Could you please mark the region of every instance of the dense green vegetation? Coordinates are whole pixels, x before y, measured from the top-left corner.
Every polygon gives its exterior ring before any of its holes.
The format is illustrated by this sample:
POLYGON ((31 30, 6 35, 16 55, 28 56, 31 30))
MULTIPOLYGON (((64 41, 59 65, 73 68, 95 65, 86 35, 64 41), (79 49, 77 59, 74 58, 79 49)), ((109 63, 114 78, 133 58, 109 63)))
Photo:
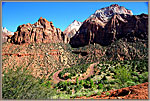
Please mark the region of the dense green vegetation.
POLYGON ((76 82, 70 82, 64 81, 66 82, 59 82, 56 86, 55 84, 55 88, 60 90, 61 93, 66 94, 69 96, 74 97, 72 98, 79 96, 89 96, 93 94, 98 94, 98 96, 101 92, 106 91, 113 89, 119 89, 125 87, 136 85, 141 83, 148 82, 148 60, 135 60, 131 61, 104 61, 95 66, 95 73, 99 73, 96 75, 96 74, 92 76, 85 80, 78 81, 78 79, 77 78, 76 82))
POLYGON ((43 79, 35 78, 31 75, 30 76, 29 70, 28 72, 25 68, 22 72, 21 68, 17 68, 16 72, 15 70, 14 72, 13 69, 9 69, 8 72, 3 74, 2 81, 2 98, 5 99, 51 99, 53 95, 57 94, 56 93, 56 90, 55 90, 49 87, 52 86, 47 81, 43 79))
POLYGON ((82 65, 76 65, 72 67, 63 69, 63 71, 59 73, 59 77, 63 79, 67 79, 69 78, 72 79, 70 78, 77 75, 75 74, 81 74, 85 73, 87 69, 89 66, 89 64, 84 64, 82 65), (69 75, 65 76, 65 78, 62 76, 66 73, 69 73, 69 75))
MULTIPOLYGON (((22 62, 16 61, 15 57, 9 56, 3 56, 2 63, 3 67, 2 80, 2 94, 4 99, 67 99, 74 98, 78 96, 90 96, 94 94, 100 95, 102 91, 107 91, 111 89, 117 89, 121 88, 135 85, 149 81, 148 80, 148 46, 147 42, 140 41, 136 43, 124 42, 123 40, 119 40, 114 43, 108 46, 101 46, 97 44, 93 45, 91 44, 83 47, 77 48, 73 48, 68 44, 57 43, 45 44, 44 43, 38 44, 31 44, 27 47, 16 45, 10 47, 8 53, 25 53, 21 50, 25 50, 28 53, 38 53, 43 54, 43 59, 38 56, 36 58, 30 57, 19 58, 22 62), (76 82, 60 82, 57 84, 53 84, 53 79, 52 77, 55 72, 63 68, 63 67, 67 67, 63 71, 59 73, 59 77, 63 79, 67 79, 69 78, 76 77, 76 82), (78 80, 79 75, 85 73, 90 64, 100 61, 94 68, 94 75, 93 75, 85 80, 78 80), (35 74, 39 73, 39 69, 41 71, 39 75, 45 75, 44 77, 49 75, 48 79, 42 78, 44 79, 36 78, 29 73, 31 72, 35 74), (62 54, 57 56, 59 60, 56 60, 55 56, 47 54, 53 52, 50 50, 58 50, 62 54), (84 56, 77 54, 71 52, 78 50, 87 51, 88 55, 84 56), (30 65, 34 63, 34 68, 37 72, 31 70, 30 65), (62 76, 66 73, 70 74, 65 77, 62 76), (123 61, 119 61, 121 56, 123 57, 123 61), (11 67, 17 68, 16 71, 11 67), (8 63, 12 65, 3 65, 8 63), (23 67, 18 68, 21 64, 23 67), (27 67, 30 70, 26 70, 27 67), (7 69, 7 73, 5 70, 3 69, 7 69), (50 72, 51 70, 54 70, 50 73, 50 72), (47 72, 44 74, 45 70, 47 72), (16 47, 14 50, 14 46, 16 47), (23 71, 20 69, 24 69, 23 71)), ((3 44, 7 48, 7 44, 3 44)))
MULTIPOLYGON (((132 86, 138 84, 143 83, 148 81, 148 60, 137 60, 133 61, 109 61, 101 62, 95 66, 95 75, 92 76, 84 80, 79 81, 77 77, 76 82, 66 82, 68 81, 56 83, 55 85, 51 82, 45 79, 34 78, 34 77, 30 75, 29 70, 28 72, 25 68, 23 71, 19 68, 15 71, 12 70, 14 69, 10 69, 7 73, 4 71, 2 79, 2 90, 3 98, 6 99, 60 99, 66 99, 73 98, 79 96, 89 96, 93 94, 98 94, 99 96, 101 92, 110 90, 111 89, 118 89, 124 87, 132 86)), ((76 71, 75 74, 79 74, 79 71, 76 71)), ((79 66, 77 67, 88 66, 86 65, 81 65, 83 66, 79 66)), ((64 70, 63 72, 69 71, 68 67, 68 70, 64 70)), ((72 71, 69 72, 73 72, 75 70, 71 69, 72 71)))

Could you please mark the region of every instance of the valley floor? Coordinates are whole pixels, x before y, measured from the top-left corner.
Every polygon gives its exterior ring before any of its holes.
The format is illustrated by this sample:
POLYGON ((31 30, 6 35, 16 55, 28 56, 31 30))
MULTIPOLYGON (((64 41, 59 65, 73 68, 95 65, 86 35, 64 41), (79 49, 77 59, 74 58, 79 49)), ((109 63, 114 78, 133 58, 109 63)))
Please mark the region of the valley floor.
MULTIPOLYGON (((2 89, 3 99, 148 99, 148 63, 147 46, 145 49, 142 43, 138 48, 144 50, 136 50, 132 47, 127 48, 129 52, 119 51, 125 53, 123 57, 133 57, 133 59, 124 58, 124 60, 119 60, 118 56, 122 53, 117 53, 118 50, 114 51, 116 46, 122 46, 123 41, 117 43, 120 44, 115 46, 112 51, 107 47, 103 47, 99 45, 91 45, 76 49, 72 48, 69 44, 60 44, 62 43, 54 44, 43 44, 45 43, 37 44, 29 44, 17 45, 9 43, 3 43, 2 54, 2 89), (110 60, 114 58, 118 58, 115 60, 110 60), (85 51, 86 55, 82 55, 85 51), (133 56, 137 56, 136 58, 133 56)), ((133 46, 135 45, 126 44, 129 46, 133 46)), ((120 47, 117 48, 120 49, 120 47)))

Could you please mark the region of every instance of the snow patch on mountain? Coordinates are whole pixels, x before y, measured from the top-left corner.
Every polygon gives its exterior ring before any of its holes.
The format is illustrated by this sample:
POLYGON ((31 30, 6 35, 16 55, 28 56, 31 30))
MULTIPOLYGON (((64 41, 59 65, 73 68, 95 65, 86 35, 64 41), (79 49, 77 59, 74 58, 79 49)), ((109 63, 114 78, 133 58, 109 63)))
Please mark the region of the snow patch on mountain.
POLYGON ((64 30, 63 34, 64 32, 68 37, 69 38, 73 37, 79 29, 82 24, 83 23, 76 20, 75 20, 64 30))
POLYGON ((95 10, 97 11, 88 18, 88 19, 97 17, 98 18, 103 22, 106 23, 104 22, 108 22, 111 17, 115 14, 124 14, 133 15, 132 11, 127 9, 122 6, 120 6, 116 4, 113 4, 108 7, 103 8, 98 10, 95 10))

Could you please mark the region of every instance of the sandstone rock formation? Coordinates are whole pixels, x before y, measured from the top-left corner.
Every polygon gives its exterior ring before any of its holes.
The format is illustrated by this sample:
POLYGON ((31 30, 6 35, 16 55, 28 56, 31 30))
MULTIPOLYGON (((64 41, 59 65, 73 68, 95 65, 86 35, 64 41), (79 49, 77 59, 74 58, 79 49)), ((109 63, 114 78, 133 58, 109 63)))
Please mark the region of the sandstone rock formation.
POLYGON ((148 40, 148 15, 146 14, 136 15, 132 15, 132 12, 129 10, 125 9, 125 8, 115 4, 116 5, 112 5, 109 7, 103 8, 97 11, 87 19, 84 21, 79 30, 79 33, 78 33, 73 37, 70 39, 70 43, 72 47, 78 47, 87 45, 91 43, 97 43, 104 46, 107 45, 108 45, 117 40, 121 38, 126 38, 128 42, 129 41, 133 41, 137 40, 137 38, 148 40))
POLYGON ((27 43, 35 42, 38 43, 56 43, 63 42, 63 35, 62 31, 58 28, 55 28, 52 22, 50 22, 44 18, 40 17, 40 18, 36 23, 32 24, 29 23, 25 25, 25 24, 18 26, 17 30, 11 38, 11 42, 16 44, 27 43))
POLYGON ((2 43, 6 42, 9 38, 7 37, 11 37, 14 33, 7 30, 6 27, 2 27, 2 43))

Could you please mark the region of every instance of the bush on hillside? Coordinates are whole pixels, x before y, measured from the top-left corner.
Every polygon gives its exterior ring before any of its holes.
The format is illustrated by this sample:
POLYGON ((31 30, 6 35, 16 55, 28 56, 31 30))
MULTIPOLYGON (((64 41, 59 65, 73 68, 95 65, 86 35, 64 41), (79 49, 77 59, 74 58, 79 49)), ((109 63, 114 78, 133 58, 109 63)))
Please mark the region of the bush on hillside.
POLYGON ((33 76, 28 73, 30 72, 24 69, 22 72, 21 69, 22 68, 19 68, 15 71, 11 69, 9 69, 7 73, 2 73, 5 75, 2 78, 2 98, 5 99, 51 99, 51 98, 56 92, 47 86, 46 87, 41 84, 39 79, 34 78, 33 76))

